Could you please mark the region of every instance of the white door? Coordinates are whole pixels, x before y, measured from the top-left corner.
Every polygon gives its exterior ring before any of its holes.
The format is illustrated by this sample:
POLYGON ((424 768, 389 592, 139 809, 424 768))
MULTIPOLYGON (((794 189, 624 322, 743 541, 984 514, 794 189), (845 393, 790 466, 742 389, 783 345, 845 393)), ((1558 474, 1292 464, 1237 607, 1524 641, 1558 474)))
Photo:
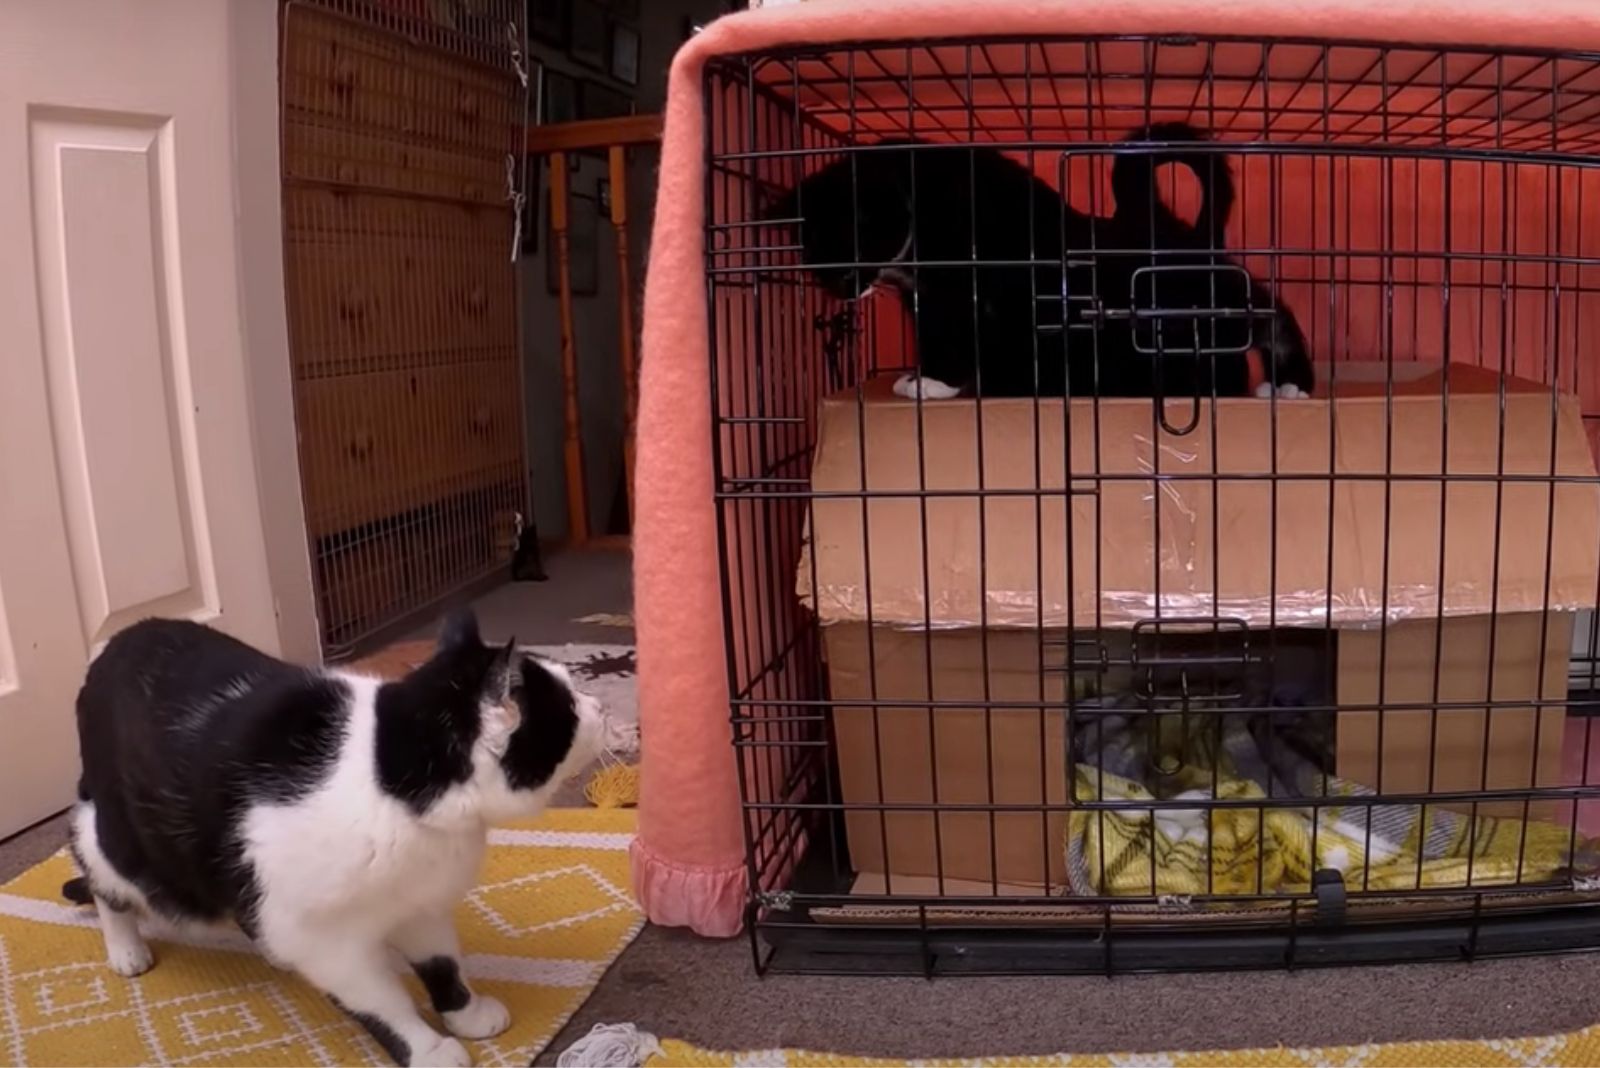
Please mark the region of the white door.
POLYGON ((149 615, 180 616, 211 623, 270 651, 278 645, 255 471, 239 289, 236 233, 229 4, 207 0, 3 0, 0 4, 0 413, 0 837, 70 805, 79 771, 73 703, 91 652, 121 627, 149 615))

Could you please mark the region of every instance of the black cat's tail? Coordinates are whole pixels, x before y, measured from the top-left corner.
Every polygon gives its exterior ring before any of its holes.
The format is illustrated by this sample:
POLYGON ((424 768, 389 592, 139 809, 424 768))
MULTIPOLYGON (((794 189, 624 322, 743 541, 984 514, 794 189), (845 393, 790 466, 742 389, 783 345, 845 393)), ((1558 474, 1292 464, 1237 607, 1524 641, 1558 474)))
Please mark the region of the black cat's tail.
MULTIPOLYGON (((1156 168, 1169 164, 1182 164, 1194 174, 1202 190, 1202 201, 1193 228, 1215 251, 1224 248, 1224 231, 1235 200, 1235 186, 1225 158, 1218 153, 1207 151, 1189 151, 1169 147, 1116 154, 1112 167, 1111 182, 1116 204, 1114 219, 1138 229, 1148 226, 1152 210, 1159 215, 1170 216, 1171 212, 1160 201, 1155 179, 1156 168)), ((1122 143, 1166 145, 1209 141, 1208 135, 1192 125, 1182 122, 1163 122, 1136 131, 1125 137, 1122 143)))
POLYGON ((61 893, 63 898, 76 905, 89 905, 94 901, 86 877, 79 876, 68 880, 61 886, 61 893))

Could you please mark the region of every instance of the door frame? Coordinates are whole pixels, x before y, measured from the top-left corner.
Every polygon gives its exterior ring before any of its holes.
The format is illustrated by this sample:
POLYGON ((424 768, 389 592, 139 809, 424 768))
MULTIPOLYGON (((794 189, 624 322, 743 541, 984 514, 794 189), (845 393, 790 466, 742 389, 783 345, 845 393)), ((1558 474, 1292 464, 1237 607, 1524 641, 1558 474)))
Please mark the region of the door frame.
POLYGON ((279 105, 279 3, 260 0, 228 0, 230 51, 239 291, 257 487, 279 645, 276 654, 297 663, 322 663, 322 654, 301 485, 286 308, 279 105))

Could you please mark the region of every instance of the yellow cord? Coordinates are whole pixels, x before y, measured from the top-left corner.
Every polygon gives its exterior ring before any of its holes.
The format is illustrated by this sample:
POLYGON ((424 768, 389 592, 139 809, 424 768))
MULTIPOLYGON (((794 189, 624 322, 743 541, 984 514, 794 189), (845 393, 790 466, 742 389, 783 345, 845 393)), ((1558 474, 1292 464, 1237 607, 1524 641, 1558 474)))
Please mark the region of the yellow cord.
POLYGON ((585 787, 584 794, 591 805, 603 809, 629 807, 639 804, 639 766, 619 763, 602 768, 594 773, 585 787))

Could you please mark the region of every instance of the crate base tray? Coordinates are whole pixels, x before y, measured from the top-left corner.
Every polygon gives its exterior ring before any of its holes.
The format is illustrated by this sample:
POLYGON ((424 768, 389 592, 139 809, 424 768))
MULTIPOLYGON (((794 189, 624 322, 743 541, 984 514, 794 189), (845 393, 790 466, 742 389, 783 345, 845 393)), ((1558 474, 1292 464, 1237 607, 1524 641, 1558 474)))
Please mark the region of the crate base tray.
MULTIPOLYGON (((1077 928, 1134 927, 1171 929, 1280 926, 1308 929, 1316 926, 1314 907, 1307 898, 1252 902, 1231 908, 1217 901, 1206 905, 1158 904, 1133 900, 1107 908, 1101 903, 1077 903, 1063 895, 1058 904, 1044 902, 1041 888, 960 880, 918 876, 896 876, 887 881, 879 873, 860 873, 848 894, 863 899, 857 904, 832 896, 803 910, 813 924, 828 926, 903 924, 955 927, 970 926, 1044 926, 1077 928), (906 897, 906 904, 889 901, 885 897, 906 897), (952 903, 953 898, 970 898, 970 903, 952 903)), ((1346 908, 1346 925, 1381 924, 1412 920, 1470 919, 1475 915, 1541 912, 1593 908, 1600 914, 1600 894, 1529 887, 1520 891, 1490 887, 1481 892, 1376 895, 1349 899, 1346 908)))

